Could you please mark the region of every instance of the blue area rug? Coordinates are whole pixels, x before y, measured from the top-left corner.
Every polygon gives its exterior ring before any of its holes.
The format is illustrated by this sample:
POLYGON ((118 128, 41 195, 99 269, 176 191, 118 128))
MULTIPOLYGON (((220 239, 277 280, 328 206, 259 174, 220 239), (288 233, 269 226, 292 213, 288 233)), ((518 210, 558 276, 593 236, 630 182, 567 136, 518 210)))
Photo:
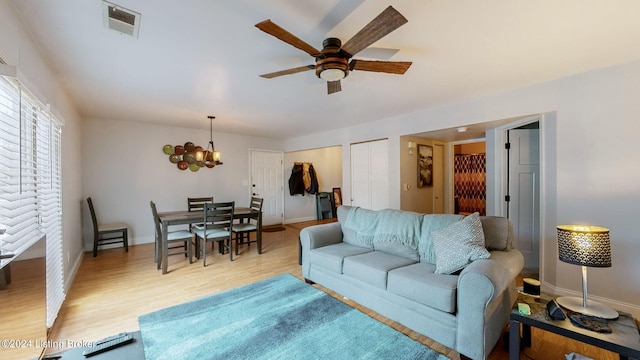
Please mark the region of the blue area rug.
POLYGON ((139 320, 146 358, 151 359, 371 359, 420 359, 447 360, 448 358, 411 339, 403 334, 290 275, 286 274, 141 316, 139 320))

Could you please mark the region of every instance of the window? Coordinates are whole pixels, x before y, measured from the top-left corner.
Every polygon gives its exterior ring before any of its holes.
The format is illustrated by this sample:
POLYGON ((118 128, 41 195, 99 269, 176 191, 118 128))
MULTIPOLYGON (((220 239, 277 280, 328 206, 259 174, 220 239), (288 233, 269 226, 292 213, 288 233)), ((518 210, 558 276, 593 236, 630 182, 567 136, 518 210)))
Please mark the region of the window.
POLYGON ((13 258, 1 260, 0 267, 4 266, 28 249, 46 235, 46 272, 47 326, 51 328, 64 299, 62 251, 62 195, 61 172, 61 127, 45 106, 41 103, 17 80, 13 78, 0 76, 0 229, 7 230, 0 237, 0 254, 15 254, 13 258))

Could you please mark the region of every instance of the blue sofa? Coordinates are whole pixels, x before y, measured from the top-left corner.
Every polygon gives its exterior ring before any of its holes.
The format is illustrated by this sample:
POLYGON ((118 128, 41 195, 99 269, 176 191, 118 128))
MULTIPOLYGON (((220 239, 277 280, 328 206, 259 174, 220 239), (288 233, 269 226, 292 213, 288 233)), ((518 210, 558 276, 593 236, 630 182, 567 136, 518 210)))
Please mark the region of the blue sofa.
POLYGON ((337 209, 338 222, 307 227, 300 232, 302 276, 310 282, 319 284, 359 303, 472 359, 485 359, 500 338, 517 295, 515 280, 525 264, 522 254, 513 247, 512 225, 508 219, 499 217, 468 217, 448 214, 420 214, 397 210, 372 211, 354 207, 342 206, 337 209), (474 250, 468 251, 455 246, 461 238, 469 235, 477 237, 474 250), (473 233, 473 226, 479 230, 473 233))

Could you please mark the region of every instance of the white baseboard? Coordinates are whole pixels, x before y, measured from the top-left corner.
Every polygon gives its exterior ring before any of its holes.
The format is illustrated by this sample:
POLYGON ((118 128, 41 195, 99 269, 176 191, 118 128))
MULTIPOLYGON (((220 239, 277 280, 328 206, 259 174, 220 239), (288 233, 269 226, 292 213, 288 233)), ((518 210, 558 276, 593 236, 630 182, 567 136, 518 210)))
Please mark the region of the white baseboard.
POLYGON ((314 216, 309 216, 311 217, 296 218, 292 219, 288 219, 284 220, 284 224, 289 224, 293 223, 309 221, 316 220, 318 219, 314 216))
POLYGON ((73 282, 81 264, 84 257, 84 252, 79 252, 78 256, 76 257, 70 270, 67 274, 67 276, 65 279, 65 295, 69 290, 73 282))

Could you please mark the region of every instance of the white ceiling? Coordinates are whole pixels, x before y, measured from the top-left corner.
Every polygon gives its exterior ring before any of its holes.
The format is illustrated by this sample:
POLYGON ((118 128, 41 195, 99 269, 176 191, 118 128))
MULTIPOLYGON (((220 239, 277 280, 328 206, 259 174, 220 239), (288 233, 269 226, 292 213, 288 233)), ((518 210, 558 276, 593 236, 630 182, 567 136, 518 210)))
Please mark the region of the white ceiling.
POLYGON ((138 40, 103 27, 102 0, 12 0, 53 69, 75 102, 82 116, 209 129, 208 115, 215 115, 214 131, 284 138, 353 125, 554 79, 599 68, 640 59, 640 1, 634 0, 321 0, 111 0, 116 4, 142 14, 138 40), (343 43, 388 6, 393 5, 409 22, 377 42, 371 47, 399 49, 389 60, 413 61, 411 68, 403 75, 355 71, 342 81, 342 92, 327 96, 326 84, 311 71, 270 79, 260 78, 261 74, 314 63, 314 59, 305 53, 257 29, 254 25, 268 18, 316 48, 322 48, 322 40, 330 36, 341 38, 343 43))

